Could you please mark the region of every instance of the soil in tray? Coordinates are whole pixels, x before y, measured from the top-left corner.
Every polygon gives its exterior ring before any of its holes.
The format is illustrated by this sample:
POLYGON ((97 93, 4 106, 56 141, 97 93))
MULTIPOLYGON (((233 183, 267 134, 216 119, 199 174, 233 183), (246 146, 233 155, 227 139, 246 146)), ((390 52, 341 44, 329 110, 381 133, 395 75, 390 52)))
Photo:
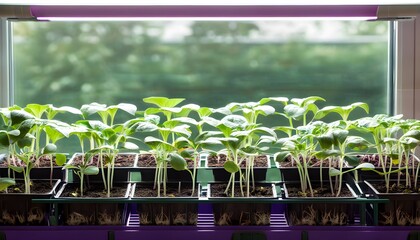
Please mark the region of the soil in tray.
MULTIPOLYGON (((255 185, 255 189, 252 188, 252 183, 250 186, 251 191, 250 193, 250 197, 273 197, 273 193, 271 184, 257 184, 255 185)), ((210 185, 211 189, 211 197, 231 197, 231 190, 228 191, 226 195, 225 191, 227 186, 227 184, 212 184, 210 185)), ((240 190, 240 186, 238 182, 236 182, 235 185, 234 196, 237 197, 241 197, 242 195, 240 190)), ((246 194, 246 187, 244 184, 243 189, 245 196, 246 194)))
MULTIPOLYGON (((311 167, 319 167, 322 163, 322 167, 329 167, 329 161, 321 161, 315 157, 311 157, 311 158, 308 162, 308 166, 311 167)), ((293 161, 291 156, 288 156, 283 162, 279 162, 279 165, 282 167, 296 167, 296 163, 293 161)), ((338 168, 338 161, 331 161, 331 167, 338 168)), ((300 162, 304 161, 303 160, 302 156, 301 158, 300 156, 300 162)))
POLYGON ((24 194, 25 188, 24 183, 19 181, 15 186, 11 186, 7 189, 9 194, 5 194, 5 192, 0 192, 0 225, 4 224, 5 225, 47 225, 47 218, 48 204, 32 203, 32 198, 38 198, 49 197, 49 194, 52 190, 53 186, 50 185, 49 181, 33 181, 31 184, 31 194, 24 194), (36 194, 42 194, 41 196, 36 194))
MULTIPOLYGON (((156 167, 156 162, 155 157, 151 154, 140 154, 139 157, 137 165, 139 167, 148 167, 152 168, 156 167)), ((192 169, 194 166, 194 161, 191 159, 186 159, 188 167, 188 168, 192 169)), ((197 163, 196 165, 198 168, 198 159, 196 159, 197 163)), ((170 163, 168 163, 168 167, 171 167, 170 163)))
MULTIPOLYGON (((191 197, 192 191, 191 186, 193 185, 190 183, 185 183, 180 185, 177 183, 168 183, 166 187, 166 196, 163 196, 163 187, 161 184, 161 197, 191 197)), ((137 183, 134 195, 134 197, 157 197, 157 189, 158 188, 154 189, 153 184, 141 184, 137 183)), ((193 195, 197 196, 198 187, 195 188, 196 193, 193 195)))
MULTIPOLYGON (((420 193, 420 187, 415 188, 413 187, 406 186, 405 181, 401 181, 401 182, 398 186, 397 183, 390 183, 389 193, 420 193)), ((386 193, 386 187, 385 182, 379 182, 381 183, 373 182, 368 182, 380 193, 386 193)))
MULTIPOLYGON (((223 167, 225 162, 227 161, 227 156, 223 154, 218 154, 220 155, 209 155, 207 159, 207 166, 210 167, 223 167)), ((263 155, 259 156, 257 156, 254 160, 254 167, 259 167, 264 168, 268 167, 268 160, 267 156, 263 155)), ((246 161, 242 161, 240 165, 241 169, 242 168, 246 167, 246 161)))
MULTIPOLYGON (((34 168, 50 168, 51 166, 50 160, 50 156, 47 155, 40 157, 36 162, 34 157, 31 158, 31 160, 34 164, 34 168)), ((15 164, 13 164, 13 162, 10 163, 16 166, 25 166, 25 163, 21 161, 22 160, 16 158, 15 160, 15 164)), ((8 167, 8 163, 6 159, 3 159, 3 161, 0 161, 0 167, 8 167)), ((53 156, 53 166, 58 166, 55 162, 55 156, 53 156)))
MULTIPOLYGON (((359 159, 361 163, 370 163, 374 165, 376 167, 381 167, 381 165, 379 159, 379 155, 377 154, 371 154, 369 155, 359 155, 357 156, 359 159)), ((402 161, 402 165, 400 166, 405 166, 406 162, 405 156, 403 156, 402 161)), ((392 162, 390 157, 388 156, 386 156, 386 161, 388 164, 392 162)), ((413 157, 410 157, 409 163, 409 167, 413 167, 412 166, 413 157)), ((394 167, 398 167, 398 162, 397 164, 393 164, 394 167)), ((415 164, 416 166, 418 165, 416 164, 415 164)), ((390 165, 386 166, 389 167, 389 166, 390 165)))
MULTIPOLYGON (((115 167, 130 167, 134 166, 135 159, 136 155, 134 154, 118 154, 115 159, 115 167)), ((99 157, 100 156, 97 155, 93 156, 89 164, 90 165, 94 166, 98 166, 100 165, 99 161, 99 157)), ((72 165, 77 166, 81 164, 82 162, 82 155, 77 155, 73 160, 72 165)), ((107 165, 103 166, 106 167, 106 166, 107 165)))
MULTIPOLYGON (((31 183, 31 187, 30 189, 31 193, 36 194, 46 194, 52 191, 52 187, 49 181, 32 181, 31 183)), ((25 186, 24 182, 17 182, 16 185, 11 186, 7 189, 7 193, 24 193, 25 191, 25 186)), ((5 193, 5 191, 0 191, 0 193, 5 193)), ((55 181, 53 181, 53 184, 55 184, 55 181)))
MULTIPOLYGON (((85 187, 84 190, 84 195, 80 197, 80 186, 76 184, 72 185, 67 185, 60 196, 61 197, 71 197, 92 198, 107 198, 107 192, 104 188, 104 184, 100 184, 94 183, 96 184, 91 184, 85 187)), ((111 191, 111 196, 109 197, 124 197, 127 191, 127 184, 123 185, 114 185, 111 191)))
MULTIPOLYGON (((329 187, 329 183, 325 183, 322 188, 318 185, 312 185, 314 196, 312 197, 336 197, 336 195, 331 193, 331 189, 329 187)), ((303 194, 301 190, 300 186, 296 186, 292 185, 291 186, 287 185, 288 196, 294 198, 298 197, 302 197, 304 198, 305 196, 310 197, 311 195, 309 189, 307 190, 306 194, 303 194)), ((343 185, 339 197, 353 197, 352 193, 351 192, 343 182, 343 185)))

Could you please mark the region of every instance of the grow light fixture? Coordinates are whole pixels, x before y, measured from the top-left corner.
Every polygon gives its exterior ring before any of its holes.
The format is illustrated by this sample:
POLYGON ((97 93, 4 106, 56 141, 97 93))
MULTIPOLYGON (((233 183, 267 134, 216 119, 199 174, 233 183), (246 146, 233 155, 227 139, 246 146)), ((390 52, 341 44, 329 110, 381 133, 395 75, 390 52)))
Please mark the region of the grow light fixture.
POLYGON ((304 19, 341 19, 372 20, 377 18, 378 5, 271 5, 160 5, 110 6, 72 6, 68 5, 64 6, 30 6, 31 15, 38 20, 46 21, 113 21, 117 20, 121 21, 146 20, 183 20, 187 19, 202 20, 249 20, 253 19, 266 20, 293 19, 297 18, 304 19))

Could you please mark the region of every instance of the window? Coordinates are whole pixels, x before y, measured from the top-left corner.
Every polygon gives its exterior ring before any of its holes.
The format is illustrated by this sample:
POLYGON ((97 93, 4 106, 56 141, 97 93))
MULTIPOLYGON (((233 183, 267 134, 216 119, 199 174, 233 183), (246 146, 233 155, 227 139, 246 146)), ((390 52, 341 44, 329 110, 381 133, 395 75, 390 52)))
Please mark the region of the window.
POLYGON ((255 101, 268 96, 305 97, 312 95, 322 96, 331 104, 343 105, 356 101, 368 102, 374 113, 388 113, 387 83, 388 71, 388 22, 320 21, 216 22, 147 22, 13 22, 13 35, 15 90, 15 104, 22 105, 32 102, 76 106, 94 101, 110 104, 128 102, 141 105, 141 99, 150 96, 184 97, 192 102, 213 107, 222 106, 230 101, 255 101))
MULTIPOLYGON (((392 100, 388 96, 388 74, 389 22, 348 21, 237 21, 220 21, 113 22, 13 22, 12 28, 13 34, 14 98, 16 104, 23 106, 29 103, 51 103, 58 107, 64 105, 79 107, 83 104, 93 102, 112 104, 127 102, 135 104, 142 110, 147 106, 140 100, 150 96, 183 97, 189 102, 211 107, 221 107, 232 101, 240 102, 257 101, 262 98, 271 96, 304 97, 315 95, 325 98, 328 105, 345 105, 358 101, 369 103, 371 114, 388 113, 392 100)), ((362 110, 354 115, 363 114, 362 110)))

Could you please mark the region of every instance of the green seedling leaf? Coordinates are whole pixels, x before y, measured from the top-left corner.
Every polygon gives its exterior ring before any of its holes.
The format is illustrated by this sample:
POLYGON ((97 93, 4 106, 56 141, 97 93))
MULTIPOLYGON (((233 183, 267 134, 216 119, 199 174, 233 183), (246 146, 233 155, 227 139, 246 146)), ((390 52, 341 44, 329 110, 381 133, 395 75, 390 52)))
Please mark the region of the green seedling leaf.
POLYGON ((402 137, 402 138, 409 137, 419 140, 420 140, 420 131, 418 130, 409 130, 409 131, 405 133, 402 137))
POLYGON ((220 121, 214 118, 210 117, 206 117, 208 116, 204 117, 203 118, 204 123, 206 123, 214 127, 216 127, 220 125, 221 125, 220 121))
POLYGON ((405 137, 399 141, 402 143, 400 144, 404 145, 405 149, 413 149, 417 146, 419 145, 420 141, 414 138, 410 137, 405 137))
POLYGON ((66 106, 58 107, 51 106, 51 108, 53 111, 60 112, 66 112, 71 113, 76 115, 80 115, 84 114, 80 110, 73 107, 66 106))
POLYGON ((328 134, 321 135, 317 137, 316 138, 322 149, 327 149, 331 148, 331 147, 334 143, 334 137, 332 133, 330 132, 326 133, 328 134))
POLYGON ((175 148, 180 149, 186 148, 191 145, 193 144, 186 138, 184 137, 180 137, 176 139, 174 143, 175 148))
POLYGON ((262 106, 258 106, 255 108, 256 112, 258 112, 260 114, 266 115, 270 115, 275 113, 275 109, 271 106, 267 105, 260 105, 262 106))
POLYGON ((178 126, 177 126, 172 129, 170 129, 170 131, 184 136, 186 137, 190 137, 191 135, 191 131, 189 130, 189 126, 187 125, 180 125, 178 126))
POLYGON ((341 144, 345 141, 349 133, 347 130, 338 129, 334 129, 336 130, 333 130, 332 134, 334 138, 334 142, 337 146, 339 143, 341 144))
POLYGON ((37 118, 41 118, 43 113, 46 112, 47 109, 49 109, 49 105, 32 104, 28 104, 24 109, 26 111, 31 114, 37 118))
POLYGON ((185 149, 180 152, 180 155, 184 158, 194 158, 195 151, 193 149, 189 148, 187 149, 185 149))
POLYGON ((236 129, 245 130, 246 127, 248 123, 245 117, 238 115, 227 115, 229 116, 225 116, 221 121, 221 124, 231 129, 236 129))
POLYGON ((124 142, 123 147, 123 148, 131 150, 138 150, 139 148, 139 146, 133 143, 129 142, 124 142))
POLYGON ((344 160, 351 166, 356 166, 360 164, 360 159, 356 156, 350 156, 346 155, 348 156, 344 156, 344 160))
POLYGON ((211 138, 213 137, 206 139, 198 142, 196 143, 202 146, 202 148, 208 148, 214 145, 222 145, 222 142, 217 138, 211 138))
POLYGON ((28 136, 24 138, 17 141, 17 146, 18 144, 19 148, 30 147, 32 143, 32 138, 34 137, 28 137, 28 136))
MULTIPOLYGON (((65 137, 65 135, 62 134, 61 131, 59 131, 54 128, 50 126, 46 126, 44 129, 50 140, 54 143, 61 139, 65 137)), ((68 131, 66 134, 69 134, 66 137, 68 137, 70 134, 71 133, 69 129, 64 131, 68 131)), ((64 130, 64 128, 62 129, 64 130)))
POLYGON ((181 171, 187 169, 187 163, 185 159, 180 155, 176 153, 170 153, 169 156, 169 160, 172 167, 174 169, 177 171, 181 171))
POLYGON ((330 168, 329 171, 329 176, 337 176, 342 174, 342 172, 334 168, 330 168))
POLYGON ((136 111, 137 111, 137 107, 135 105, 127 103, 121 103, 116 106, 117 108, 122 110, 132 115, 135 115, 136 111))
POLYGON ((93 114, 103 111, 106 111, 106 106, 105 104, 101 104, 94 102, 93 103, 82 105, 81 109, 80 109, 84 116, 86 117, 93 114))
POLYGON ((159 128, 155 124, 148 122, 139 122, 137 126, 135 131, 138 132, 153 132, 158 130, 159 128))
POLYGON ((287 105, 287 103, 289 100, 288 98, 284 97, 271 97, 267 98, 263 98, 259 101, 259 105, 260 104, 262 105, 267 103, 271 101, 279 102, 283 104, 283 105, 287 105))
POLYGON ((12 120, 12 125, 16 125, 21 123, 25 121, 26 120, 30 119, 34 119, 35 117, 29 113, 25 111, 21 110, 14 110, 10 112, 11 122, 12 120))
POLYGON ((57 150, 57 146, 55 144, 49 143, 51 144, 47 144, 42 150, 42 154, 51 154, 56 152, 57 150))
POLYGON ((7 166, 14 171, 18 173, 22 173, 24 169, 24 167, 20 167, 11 165, 7 166))
POLYGON ((320 159, 322 160, 332 156, 339 156, 340 154, 341 153, 337 150, 327 150, 323 151, 320 151, 316 153, 315 154, 316 158, 320 159))
POLYGON ((355 169, 360 169, 364 171, 374 170, 375 168, 375 166, 373 164, 369 163, 362 163, 355 167, 355 169))
POLYGON ((305 113, 305 108, 300 107, 296 105, 287 105, 284 108, 284 112, 285 114, 288 118, 292 118, 297 120, 301 118, 305 113))
POLYGON ((9 135, 8 137, 7 131, 1 130, 0 133, 0 145, 5 146, 3 147, 8 147, 10 144, 9 135))
POLYGON ((224 168, 227 172, 231 173, 235 173, 239 171, 240 169, 239 167, 235 162, 231 161, 226 161, 224 165, 224 168))
POLYGON ((16 183, 14 179, 10 178, 0 178, 0 191, 4 191, 5 190, 10 186, 16 185, 16 183))
POLYGON ((196 126, 198 125, 198 123, 195 119, 187 117, 180 117, 172 119, 172 121, 177 122, 179 122, 189 124, 196 126))
POLYGON ((185 100, 184 98, 171 98, 171 99, 164 97, 149 97, 142 100, 146 103, 148 103, 153 104, 161 108, 164 107, 169 107, 169 108, 177 106, 177 105, 185 100))
POLYGON ((357 136, 348 136, 346 140, 347 146, 351 149, 359 151, 362 150, 367 149, 370 144, 368 141, 361 137, 357 136))
POLYGON ((281 151, 283 152, 278 152, 274 154, 274 157, 275 161, 280 162, 284 162, 290 154, 290 152, 288 151, 281 151))
POLYGON ((84 168, 82 172, 86 175, 97 175, 99 172, 99 168, 95 166, 86 166, 88 167, 84 168))
POLYGON ((201 107, 201 108, 197 110, 197 112, 202 120, 203 117, 210 116, 213 112, 214 110, 211 108, 205 107, 201 107))
POLYGON ((66 163, 66 159, 67 160, 65 155, 60 153, 56 153, 58 154, 55 154, 55 161, 58 166, 62 166, 66 163))
POLYGON ((158 149, 156 148, 161 147, 169 151, 174 150, 176 150, 175 147, 170 144, 159 139, 151 136, 147 136, 144 140, 144 141, 149 147, 153 149, 158 149))

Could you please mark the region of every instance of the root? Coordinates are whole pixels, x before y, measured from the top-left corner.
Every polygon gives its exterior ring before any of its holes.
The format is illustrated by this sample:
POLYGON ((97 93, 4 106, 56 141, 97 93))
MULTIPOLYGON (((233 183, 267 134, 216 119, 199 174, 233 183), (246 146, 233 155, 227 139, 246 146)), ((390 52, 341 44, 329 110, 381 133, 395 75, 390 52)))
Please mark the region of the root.
POLYGON ((28 214, 28 219, 26 220, 30 223, 41 223, 44 219, 45 214, 44 213, 40 208, 34 207, 35 208, 31 208, 28 214))
POLYGON ((406 226, 408 222, 409 223, 412 222, 412 219, 411 219, 409 214, 408 213, 401 210, 401 207, 398 207, 396 210, 396 217, 397 225, 400 226, 406 226))
POLYGON ((334 213, 332 218, 331 219, 331 224, 333 225, 337 225, 341 226, 346 224, 347 222, 347 214, 343 212, 339 213, 334 213))
POLYGON ((327 213, 327 211, 323 213, 321 219, 321 224, 324 226, 329 225, 329 224, 331 220, 331 212, 328 211, 327 213))
POLYGON ((311 225, 316 225, 316 218, 317 214, 315 209, 314 209, 312 205, 311 205, 304 211, 303 211, 301 223, 303 224, 301 225, 308 225, 313 226, 311 225))
POLYGON ((383 225, 393 225, 394 215, 394 213, 392 212, 387 213, 389 214, 385 213, 381 213, 381 214, 384 219, 385 220, 383 220, 379 222, 383 225))
POLYGON ((143 225, 148 225, 152 224, 152 222, 150 218, 149 217, 148 213, 141 213, 140 216, 140 224, 143 225))
POLYGON ((298 218, 295 212, 291 212, 289 215, 289 224, 292 225, 302 225, 302 223, 300 219, 301 218, 298 218))
POLYGON ((270 225, 270 213, 260 212, 256 212, 254 217, 255 221, 255 224, 258 225, 270 225))
POLYGON ((230 225, 231 223, 231 221, 232 213, 223 213, 220 217, 217 223, 217 225, 223 226, 226 225, 230 225))
POLYGON ((121 223, 121 219, 122 217, 120 211, 116 212, 114 216, 107 214, 106 210, 103 212, 99 213, 98 220, 98 224, 101 225, 120 225, 121 223))
POLYGON ((21 224, 25 223, 26 218, 25 217, 23 214, 16 213, 12 214, 5 210, 2 213, 2 217, 3 221, 6 225, 10 225, 21 224))
POLYGON ((248 212, 241 212, 241 213, 239 221, 240 225, 251 225, 251 214, 248 212))
POLYGON ((93 215, 89 217, 76 212, 72 212, 69 216, 66 222, 67 225, 75 226, 76 225, 86 225, 92 222, 94 218, 93 215))
POLYGON ((187 214, 185 213, 176 213, 174 218, 173 219, 173 224, 176 225, 186 225, 187 223, 187 214))
POLYGON ((197 214, 195 213, 189 213, 188 222, 190 225, 197 225, 197 214))
POLYGON ((161 209, 161 213, 156 216, 155 217, 155 221, 156 225, 168 225, 170 224, 170 220, 168 216, 164 214, 163 207, 161 209))

